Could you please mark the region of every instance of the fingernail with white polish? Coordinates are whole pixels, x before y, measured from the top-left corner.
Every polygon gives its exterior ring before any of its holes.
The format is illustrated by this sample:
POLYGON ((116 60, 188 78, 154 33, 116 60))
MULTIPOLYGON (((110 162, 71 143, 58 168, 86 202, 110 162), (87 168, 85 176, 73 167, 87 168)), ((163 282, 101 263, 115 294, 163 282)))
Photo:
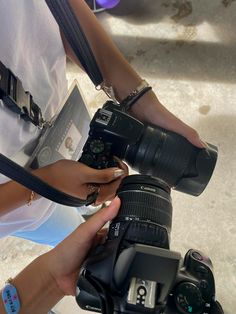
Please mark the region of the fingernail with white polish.
POLYGON ((120 169, 118 169, 114 171, 114 177, 116 178, 121 176, 125 173, 124 170, 120 169))

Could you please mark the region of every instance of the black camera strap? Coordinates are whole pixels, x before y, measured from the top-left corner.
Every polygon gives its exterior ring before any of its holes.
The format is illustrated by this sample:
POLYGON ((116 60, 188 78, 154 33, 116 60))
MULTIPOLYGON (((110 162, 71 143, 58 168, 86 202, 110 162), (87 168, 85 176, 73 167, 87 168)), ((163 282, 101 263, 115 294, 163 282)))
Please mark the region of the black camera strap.
POLYGON ((122 108, 120 109, 127 112, 138 99, 151 89, 151 87, 147 86, 137 91, 133 92, 121 102, 119 103, 116 98, 112 86, 106 86, 103 84, 104 80, 94 55, 85 35, 83 30, 70 5, 68 0, 46 0, 47 5, 65 36, 69 44, 86 72, 96 87, 100 86, 108 96, 110 98, 122 108))
MULTIPOLYGON (((71 47, 95 86, 101 85, 103 81, 103 78, 87 40, 82 29, 67 0, 46 0, 46 2, 71 47)), ((0 62, 0 98, 9 109, 20 115, 25 121, 29 121, 42 128, 45 123, 40 108, 34 101, 30 93, 25 91, 19 79, 8 69, 0 62)), ((22 167, 12 161, 2 154, 0 154, 0 171, 2 174, 32 190, 38 194, 58 203, 69 206, 79 206, 88 205, 94 202, 97 196, 95 193, 88 196, 87 200, 82 200, 66 194, 50 186, 32 174, 22 167)))
POLYGON ((78 207, 91 204, 96 200, 97 193, 89 194, 87 200, 83 200, 72 196, 58 190, 48 184, 40 179, 36 176, 32 174, 28 171, 0 153, 0 172, 4 175, 17 182, 23 185, 27 188, 48 199, 54 202, 68 206, 78 207))
MULTIPOLYGON (((46 0, 46 2, 74 52, 96 87, 103 82, 103 78, 83 31, 70 6, 67 0, 46 0)), ((45 123, 40 108, 34 102, 31 94, 25 91, 19 79, 8 69, 0 62, 0 98, 9 109, 20 115, 25 121, 29 121, 41 128, 43 127, 45 123)), ((64 205, 77 207, 91 204, 96 200, 97 194, 95 193, 88 196, 87 200, 83 200, 76 198, 57 190, 30 173, 25 169, 9 159, 7 157, 0 153, 0 173, 21 184, 39 194, 53 201, 64 205)))
MULTIPOLYGON (((0 98, 9 109, 19 115, 24 120, 32 123, 42 129, 46 122, 42 116, 40 108, 34 102, 31 94, 24 90, 20 80, 7 68, 0 61, 0 98)), ((41 195, 53 201, 64 205, 77 207, 87 205, 93 203, 98 195, 94 194, 88 196, 87 200, 83 200, 73 197, 58 190, 52 187, 35 176, 25 169, 2 154, 0 152, 0 173, 21 184, 40 195, 41 195)))
POLYGON ((73 51, 79 60, 84 69, 96 87, 97 86, 102 85, 103 78, 94 56, 88 42, 83 30, 70 5, 68 0, 45 0, 50 10, 67 40, 73 51))
POLYGON ((10 69, 6 68, 0 60, 0 99, 2 99, 4 103, 9 109, 17 114, 24 120, 32 123, 42 129, 46 122, 43 118, 42 113, 40 108, 34 101, 32 96, 29 92, 25 91, 20 80, 14 75, 10 69))

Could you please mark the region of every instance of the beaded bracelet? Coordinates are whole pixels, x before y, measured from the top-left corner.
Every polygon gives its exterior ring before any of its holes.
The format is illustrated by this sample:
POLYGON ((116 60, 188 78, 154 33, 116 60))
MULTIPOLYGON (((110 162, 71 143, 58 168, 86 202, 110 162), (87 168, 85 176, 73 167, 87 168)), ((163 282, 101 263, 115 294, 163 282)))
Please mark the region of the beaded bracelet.
POLYGON ((12 281, 11 277, 6 283, 6 284, 2 291, 2 299, 5 310, 7 314, 13 314, 11 313, 18 314, 20 311, 20 299, 19 299, 17 291, 15 287, 11 282, 13 282, 12 281))

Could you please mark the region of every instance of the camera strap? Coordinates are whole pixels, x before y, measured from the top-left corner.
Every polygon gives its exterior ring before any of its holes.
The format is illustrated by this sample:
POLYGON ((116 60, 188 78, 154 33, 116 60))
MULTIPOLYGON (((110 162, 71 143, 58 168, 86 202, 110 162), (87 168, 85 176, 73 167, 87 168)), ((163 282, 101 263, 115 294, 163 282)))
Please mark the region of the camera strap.
POLYGON ((50 10, 67 40, 73 51, 79 60, 84 69, 96 87, 101 85, 103 81, 103 78, 94 56, 82 28, 71 7, 68 0, 45 0, 50 10))
MULTIPOLYGON (((0 98, 8 108, 17 114, 26 121, 29 121, 40 128, 43 128, 45 125, 51 123, 44 120, 40 109, 34 102, 30 93, 24 91, 21 81, 8 69, 0 61, 0 98)), ((49 185, 19 165, 0 153, 0 173, 21 184, 40 195, 54 202, 69 206, 78 207, 91 204, 96 200, 97 194, 95 193, 88 195, 87 201, 72 196, 58 190, 49 185)))
POLYGON ((54 202, 68 206, 77 207, 92 204, 95 200, 98 194, 90 194, 87 199, 88 200, 83 200, 72 196, 58 190, 48 184, 37 177, 2 154, 0 152, 0 173, 19 183, 23 185, 27 188, 48 199, 54 202))
MULTIPOLYGON (((23 88, 21 81, 8 69, 0 61, 0 98, 9 109, 19 115, 24 120, 32 123, 42 129, 47 123, 43 118, 41 111, 38 105, 34 103, 33 99, 30 93, 26 92, 23 88)), ((87 200, 82 200, 69 195, 58 190, 52 187, 35 176, 25 169, 2 154, 0 152, 0 173, 21 184, 27 188, 53 201, 64 205, 77 207, 92 204, 95 200, 97 195, 92 194, 88 196, 87 200)))
POLYGON ((96 87, 98 89, 102 88, 109 98, 110 98, 118 105, 121 107, 121 110, 127 112, 138 99, 144 95, 148 91, 152 88, 148 85, 144 86, 142 81, 142 89, 136 89, 121 102, 118 102, 115 96, 115 94, 112 86, 106 86, 100 70, 86 37, 83 30, 70 5, 68 0, 45 0, 50 10, 67 40, 73 51, 79 60, 88 75, 96 87))
MULTIPOLYGON (((92 52, 80 25, 73 12, 67 0, 45 0, 64 34, 68 42, 90 78, 96 86, 100 85, 103 81, 103 78, 92 52)), ((41 128, 47 123, 43 118, 41 110, 34 102, 31 94, 25 91, 19 79, 8 69, 0 62, 0 98, 9 109, 20 115, 25 121, 29 121, 41 128)), ((64 205, 77 207, 92 204, 96 199, 97 195, 94 193, 88 196, 87 200, 82 200, 69 195, 58 190, 52 187, 38 178, 19 165, 0 153, 0 173, 21 184, 39 194, 53 201, 64 205)))
POLYGON ((19 115, 24 121, 30 122, 42 129, 46 122, 43 118, 41 110, 39 106, 35 103, 31 94, 25 91, 20 80, 0 61, 0 99, 2 99, 5 106, 6 106, 12 111, 19 115))

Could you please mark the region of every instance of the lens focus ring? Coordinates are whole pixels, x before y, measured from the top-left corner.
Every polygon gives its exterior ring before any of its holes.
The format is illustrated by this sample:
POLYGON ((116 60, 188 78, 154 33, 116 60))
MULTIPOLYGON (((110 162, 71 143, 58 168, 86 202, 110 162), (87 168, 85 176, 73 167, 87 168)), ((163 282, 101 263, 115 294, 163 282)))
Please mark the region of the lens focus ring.
POLYGON ((135 191, 126 191, 118 193, 121 200, 121 205, 118 217, 124 217, 135 218, 140 220, 151 221, 158 224, 166 226, 169 229, 171 229, 172 217, 172 207, 170 202, 168 199, 152 193, 137 190, 135 191))

